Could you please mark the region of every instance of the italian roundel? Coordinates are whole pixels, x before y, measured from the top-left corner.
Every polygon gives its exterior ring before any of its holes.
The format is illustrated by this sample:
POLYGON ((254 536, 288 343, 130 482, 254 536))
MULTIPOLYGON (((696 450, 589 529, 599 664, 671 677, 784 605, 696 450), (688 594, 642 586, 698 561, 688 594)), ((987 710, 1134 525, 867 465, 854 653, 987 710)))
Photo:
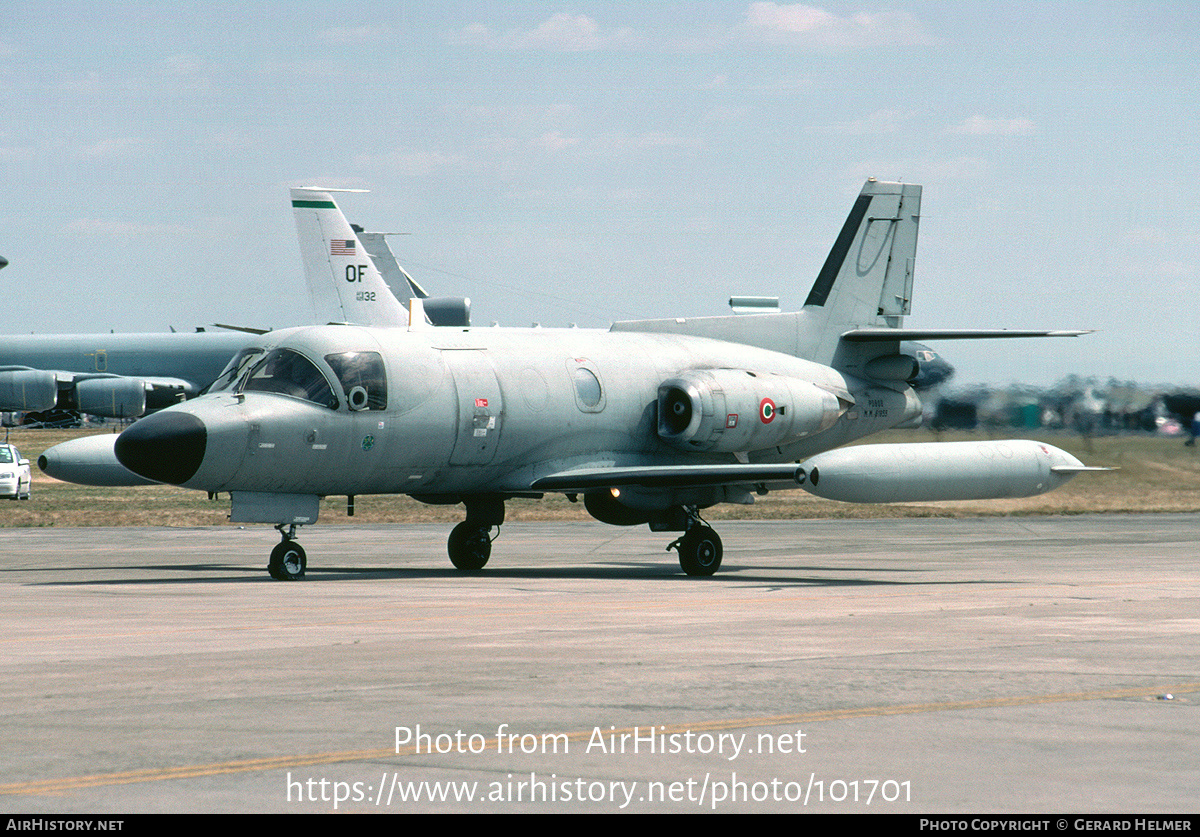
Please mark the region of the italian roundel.
POLYGON ((763 424, 768 424, 772 422, 776 414, 776 406, 772 399, 768 398, 763 398, 760 403, 760 418, 763 424))

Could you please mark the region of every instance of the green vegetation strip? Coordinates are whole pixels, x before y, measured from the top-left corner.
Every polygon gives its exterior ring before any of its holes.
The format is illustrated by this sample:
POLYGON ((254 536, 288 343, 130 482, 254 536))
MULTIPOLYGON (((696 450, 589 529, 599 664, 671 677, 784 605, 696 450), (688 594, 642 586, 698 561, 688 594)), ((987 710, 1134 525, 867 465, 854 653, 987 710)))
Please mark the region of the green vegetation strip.
MULTIPOLYGON (((1130 435, 1083 438, 1074 434, 996 432, 998 436, 1022 436, 1050 442, 1078 456, 1085 464, 1120 468, 1116 472, 1082 474, 1059 490, 1034 498, 930 504, 857 505, 819 499, 799 489, 757 497, 753 506, 719 505, 704 513, 709 520, 750 519, 965 517, 1056 514, 1200 512, 1200 447, 1185 448, 1182 438, 1130 435)), ((228 497, 209 500, 205 493, 166 486, 103 489, 53 481, 36 467, 37 456, 48 447, 71 438, 114 431, 110 429, 64 430, 13 428, 9 438, 33 464, 33 489, 30 501, 0 503, 0 527, 77 526, 193 526, 228 525, 228 497)), ((428 506, 403 496, 357 496, 355 517, 347 517, 344 497, 327 497, 322 504, 320 523, 388 523, 455 522, 463 518, 461 506, 428 506)), ((507 521, 590 520, 581 503, 572 503, 560 495, 548 495, 541 500, 515 500, 507 503, 507 521)), ((872 438, 870 442, 924 442, 988 438, 986 433, 936 433, 920 429, 888 432, 872 438)))

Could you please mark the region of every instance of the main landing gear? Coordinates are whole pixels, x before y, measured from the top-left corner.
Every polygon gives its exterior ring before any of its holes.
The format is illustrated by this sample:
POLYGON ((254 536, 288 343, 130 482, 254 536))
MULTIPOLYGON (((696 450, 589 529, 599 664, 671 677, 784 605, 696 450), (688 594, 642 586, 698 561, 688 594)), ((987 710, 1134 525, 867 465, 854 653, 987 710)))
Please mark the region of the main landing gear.
POLYGON ((667 551, 674 549, 678 550, 681 568, 688 576, 711 576, 720 568, 723 554, 722 542, 718 534, 699 517, 698 511, 694 508, 686 508, 688 519, 684 534, 666 547, 667 551))
MULTIPOLYGON (((448 554, 453 565, 462 572, 478 572, 486 565, 490 557, 492 542, 497 535, 492 534, 493 527, 498 530, 504 519, 504 502, 502 497, 485 497, 466 500, 467 519, 453 528, 448 540, 448 554)), ((666 550, 678 549, 680 566, 687 575, 700 577, 711 576, 720 568, 723 554, 723 546, 719 535, 701 519, 697 507, 676 507, 667 526, 676 531, 683 529, 685 533, 669 545, 666 550)), ((652 523, 651 528, 662 532, 652 523)))
POLYGON ((486 565, 490 557, 492 541, 498 534, 498 530, 504 519, 504 500, 496 496, 465 501, 467 516, 465 521, 455 526, 448 539, 448 554, 453 565, 459 570, 465 572, 478 572, 486 565), (492 527, 497 528, 497 534, 492 536, 492 527))
POLYGON ((279 524, 274 527, 280 532, 282 541, 272 550, 268 566, 268 571, 272 578, 284 581, 291 581, 303 579, 306 569, 306 554, 304 550, 295 540, 297 524, 291 524, 287 532, 283 532, 285 524, 279 524))

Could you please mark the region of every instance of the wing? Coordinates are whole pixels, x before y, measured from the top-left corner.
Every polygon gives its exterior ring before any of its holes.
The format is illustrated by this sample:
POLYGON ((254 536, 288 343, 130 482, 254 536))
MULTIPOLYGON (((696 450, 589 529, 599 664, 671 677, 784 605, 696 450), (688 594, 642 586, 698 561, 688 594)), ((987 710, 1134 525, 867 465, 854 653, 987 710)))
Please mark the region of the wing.
POLYGON ((805 481, 805 471, 798 463, 762 464, 736 464, 648 466, 581 469, 554 473, 535 480, 530 486, 532 490, 569 492, 625 486, 639 486, 649 488, 672 488, 761 483, 768 482, 787 482, 799 485, 805 481))

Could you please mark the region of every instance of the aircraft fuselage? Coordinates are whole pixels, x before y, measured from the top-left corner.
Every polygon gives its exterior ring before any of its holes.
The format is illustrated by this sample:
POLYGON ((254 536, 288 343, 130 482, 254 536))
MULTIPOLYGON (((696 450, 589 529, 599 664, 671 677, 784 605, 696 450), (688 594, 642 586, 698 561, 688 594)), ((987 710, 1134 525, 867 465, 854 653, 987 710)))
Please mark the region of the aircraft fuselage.
MULTIPOLYGON (((165 480, 203 490, 317 494, 398 493, 447 498, 474 493, 527 494, 537 477, 575 468, 738 462, 735 452, 681 450, 664 442, 658 431, 658 393, 663 382, 696 370, 738 370, 767 393, 774 378, 808 382, 821 392, 842 394, 842 407, 833 425, 768 448, 744 451, 744 462, 789 462, 911 419, 921 407, 907 385, 873 386, 816 363, 765 349, 686 335, 577 330, 446 329, 409 331, 326 326, 280 332, 267 348, 290 348, 310 360, 330 383, 335 398, 319 404, 296 396, 250 389, 215 393, 165 411, 195 416, 204 427, 204 452, 192 474, 165 480), (351 396, 325 358, 350 353, 378 353, 386 370, 386 404, 352 410, 351 396)), ((761 415, 762 400, 755 391, 739 405, 724 404, 720 418, 725 424, 782 422, 795 407, 775 398, 781 418, 761 415)), ((151 417, 140 423, 149 430, 156 421, 151 417)))

